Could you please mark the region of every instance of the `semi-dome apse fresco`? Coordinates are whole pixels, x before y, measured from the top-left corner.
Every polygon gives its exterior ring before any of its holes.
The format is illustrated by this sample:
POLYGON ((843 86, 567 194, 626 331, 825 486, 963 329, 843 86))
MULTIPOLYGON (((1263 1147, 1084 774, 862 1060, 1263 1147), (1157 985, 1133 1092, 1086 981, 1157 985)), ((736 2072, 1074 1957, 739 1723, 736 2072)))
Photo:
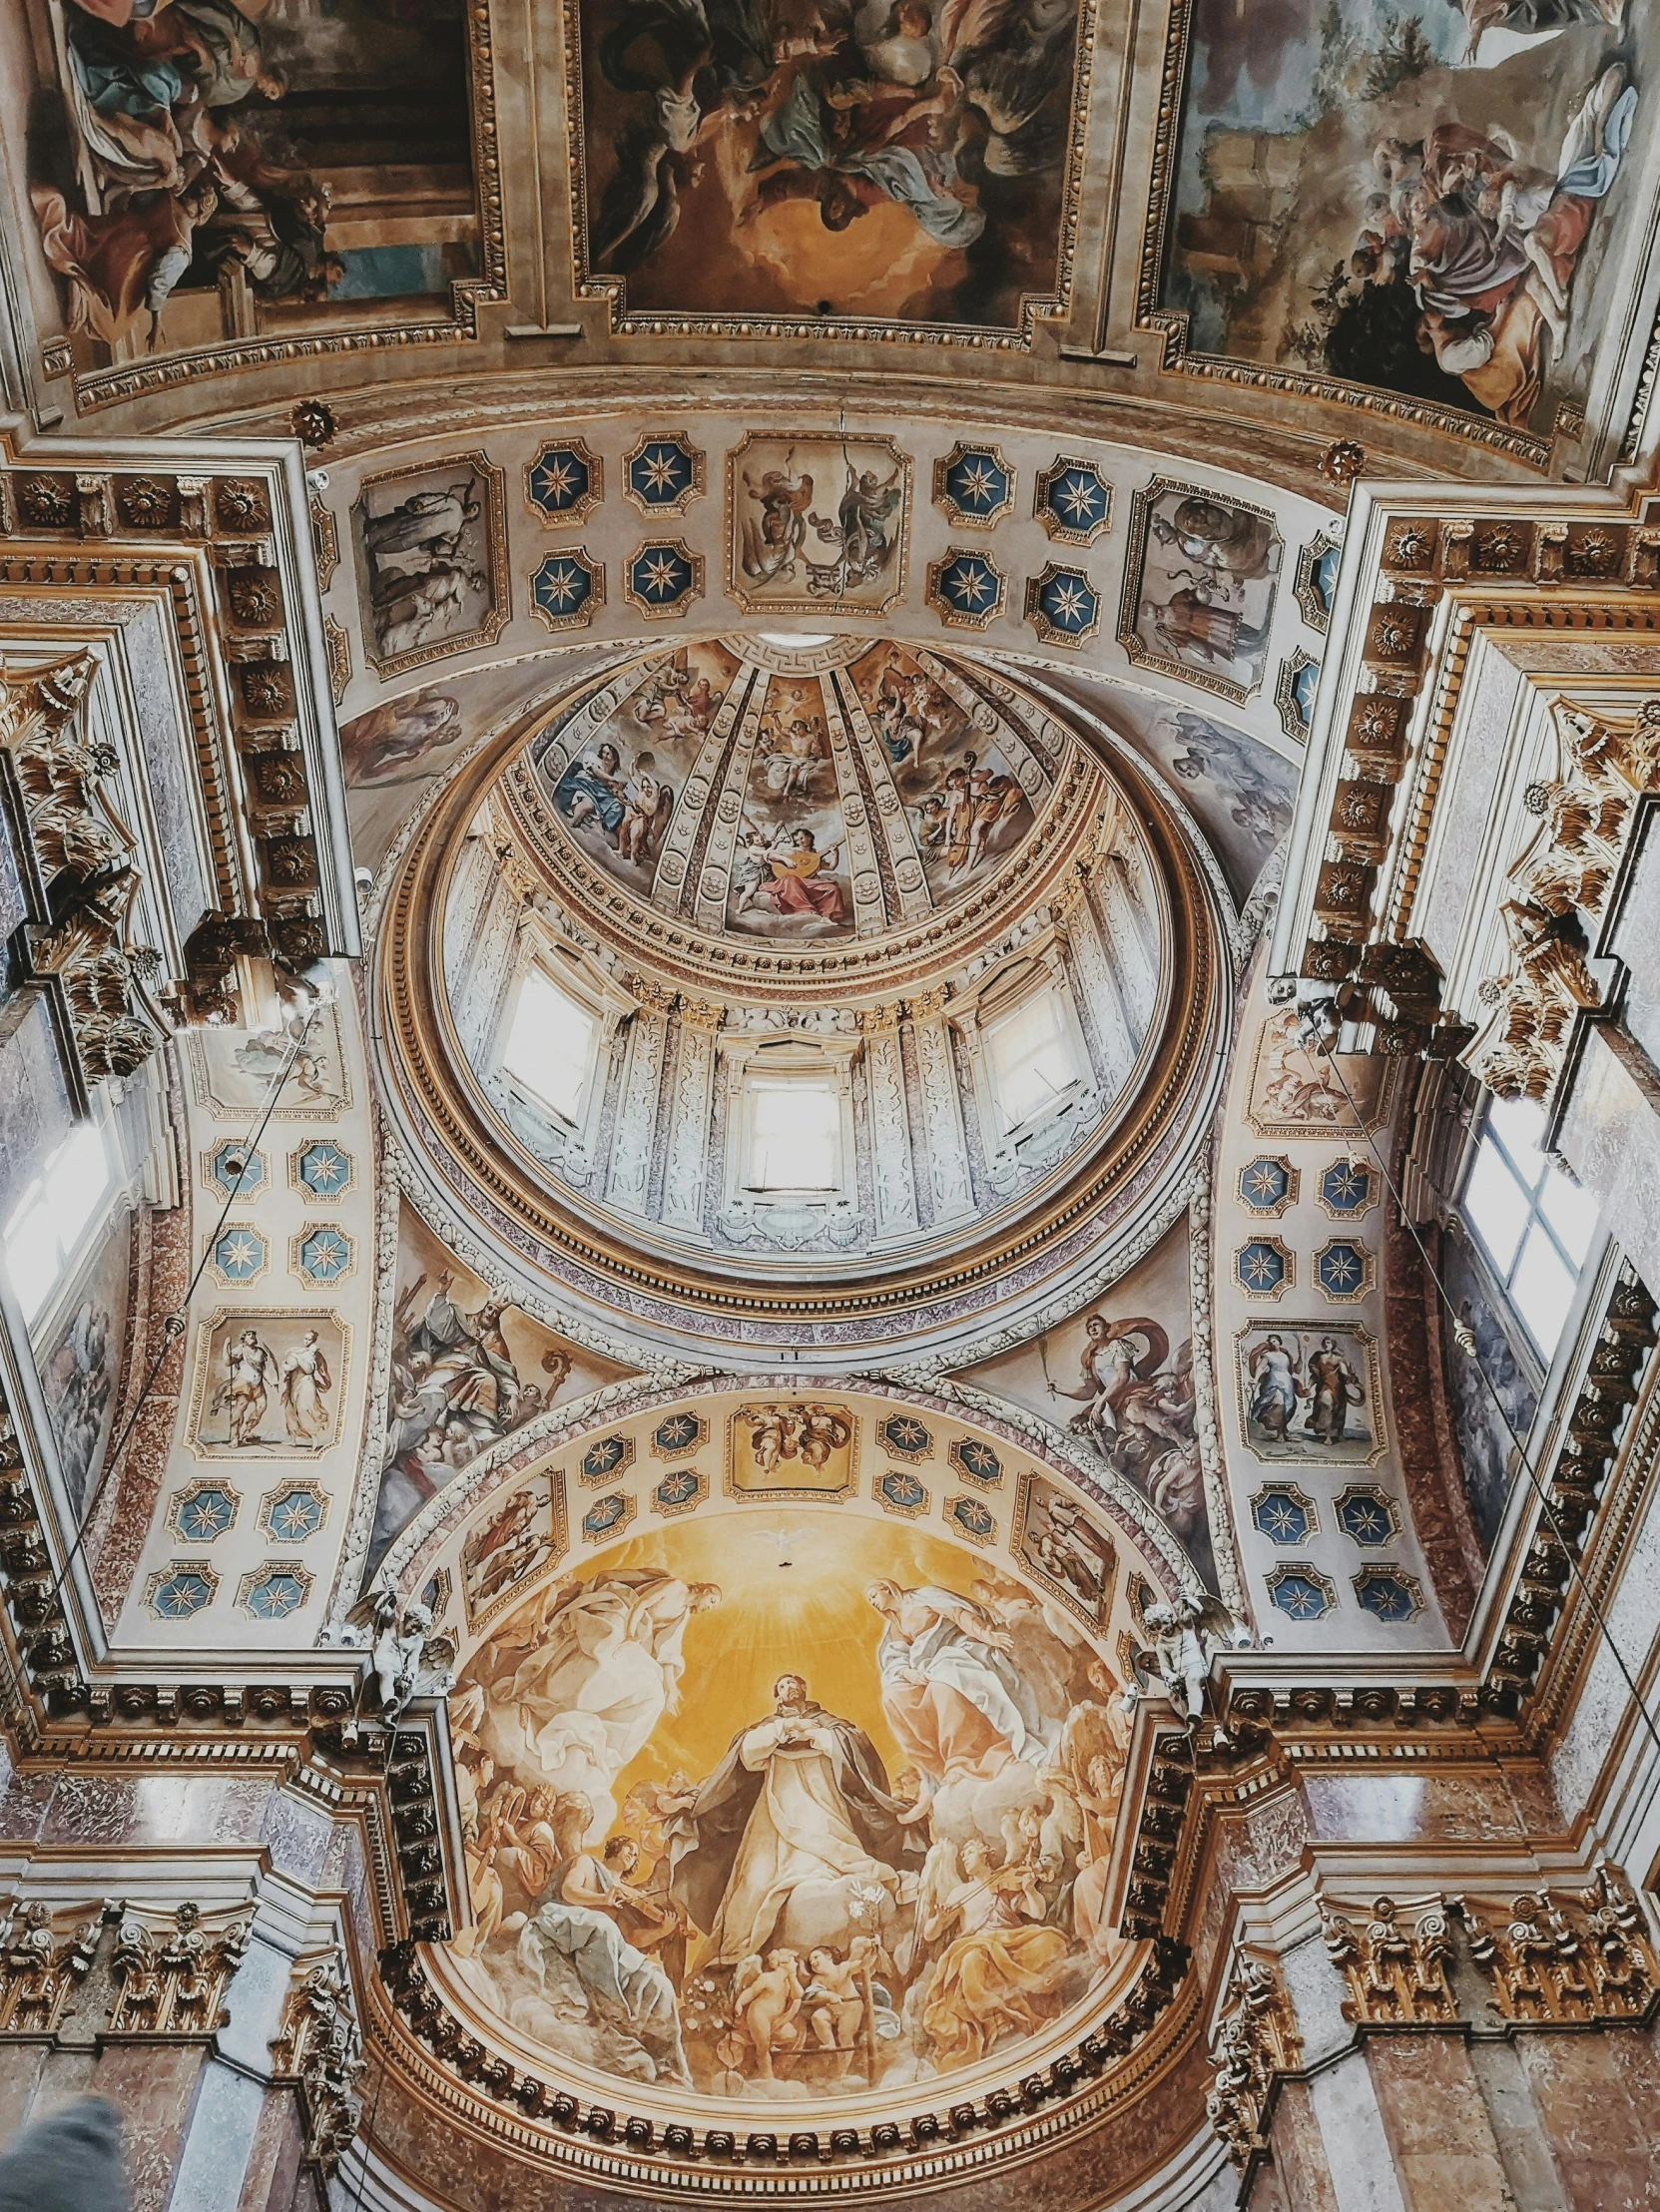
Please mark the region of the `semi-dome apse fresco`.
MULTIPOLYGON (((1134 1949, 1103 1922, 1105 1875, 1129 1731, 1117 1672, 1061 1601, 935 1534, 785 1502, 639 1535, 559 1578, 496 1624, 463 1671, 453 1706, 472 1830, 468 1859, 475 1921, 450 1951, 457 1983, 564 2073, 732 2102, 757 2113, 894 2095, 995 2061, 1000 2077, 1058 2038, 1134 1949)), ((1078 1504, 1054 1496, 1041 1520, 1049 1551, 1105 1618, 1116 1568, 1113 1546, 1078 1504)), ((844 1456, 851 1416, 829 1405, 769 1406, 735 1416, 735 1449, 768 1455, 800 1415, 803 1453, 844 1456)))

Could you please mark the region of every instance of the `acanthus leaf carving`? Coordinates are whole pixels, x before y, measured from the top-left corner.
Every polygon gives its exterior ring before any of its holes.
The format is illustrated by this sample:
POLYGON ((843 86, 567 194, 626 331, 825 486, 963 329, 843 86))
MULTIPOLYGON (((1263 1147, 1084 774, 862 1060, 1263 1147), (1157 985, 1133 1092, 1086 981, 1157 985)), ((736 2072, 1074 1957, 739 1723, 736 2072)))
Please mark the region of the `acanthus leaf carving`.
POLYGON ((201 1908, 188 1900, 178 1908, 171 1931, 156 1932, 139 1914, 124 1913, 118 1928, 113 1962, 115 1993, 109 2020, 110 2034, 207 2036, 227 2023, 226 1993, 248 1944, 253 1917, 247 1914, 212 1932, 203 1926, 201 1908))
POLYGON ((1271 2094, 1276 2075, 1297 2069, 1303 2050, 1288 1995, 1276 1967, 1266 1959, 1241 1950, 1229 1982, 1225 2010, 1211 2042, 1213 2083, 1206 2100, 1207 2117, 1235 2165, 1243 2168, 1266 2147, 1266 2125, 1271 2094))
POLYGON ((1429 1902, 1409 1929, 1401 1924, 1399 1908, 1387 1896, 1376 1898, 1365 1926, 1321 1899, 1322 1933, 1330 1958, 1344 1975, 1350 1993, 1343 2006, 1344 2017, 1364 2025, 1383 2022, 1419 2025, 1455 2019, 1457 2009, 1446 1977, 1453 1950, 1446 1911, 1439 1898, 1429 1902))
POLYGON ((1447 1901, 1464 1926, 1471 1959, 1493 1989, 1492 2008, 1506 2021, 1554 2023, 1640 2017, 1660 1986, 1660 1964, 1633 1892, 1613 1870, 1603 1866, 1590 1889, 1576 1898, 1542 1891, 1516 1896, 1502 1921, 1498 1909, 1485 1911, 1461 1898, 1447 1901))
POLYGON ((366 2069, 361 2032, 353 2007, 350 1977, 338 1946, 310 1965, 287 1995, 278 2033, 273 2044, 275 2074, 297 2081, 301 2096, 305 2129, 305 2158, 320 2169, 325 2178, 332 2175, 361 2124, 362 2106, 356 2087, 366 2069))
POLYGON ((103 1924, 98 1915, 66 1936, 54 1930, 52 1912, 44 1902, 12 1903, 0 1932, 0 2035, 56 2035, 93 1961, 103 1924))

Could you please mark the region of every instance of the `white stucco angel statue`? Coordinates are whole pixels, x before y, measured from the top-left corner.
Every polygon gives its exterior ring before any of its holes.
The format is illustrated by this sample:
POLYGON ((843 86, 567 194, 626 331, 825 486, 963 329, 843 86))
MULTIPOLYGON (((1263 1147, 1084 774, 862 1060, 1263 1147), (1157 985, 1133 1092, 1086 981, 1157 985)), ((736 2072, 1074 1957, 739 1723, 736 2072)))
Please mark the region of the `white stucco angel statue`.
POLYGON ((444 1697, 453 1684, 456 1647, 450 1636, 434 1635, 431 1609, 418 1601, 404 1607, 396 1591, 383 1585, 372 1589, 354 1606, 332 1639, 350 1648, 366 1649, 370 1656, 370 1670, 375 1679, 381 1716, 388 1721, 396 1721, 417 1696, 444 1697))
POLYGON ((1143 1616, 1152 1649, 1137 1655, 1135 1669, 1138 1689, 1145 1693, 1157 1683, 1191 1730, 1203 1716, 1207 1683, 1215 1651, 1240 1642, 1240 1634, 1227 1609, 1207 1593, 1182 1589, 1171 1599, 1148 1605, 1143 1616))

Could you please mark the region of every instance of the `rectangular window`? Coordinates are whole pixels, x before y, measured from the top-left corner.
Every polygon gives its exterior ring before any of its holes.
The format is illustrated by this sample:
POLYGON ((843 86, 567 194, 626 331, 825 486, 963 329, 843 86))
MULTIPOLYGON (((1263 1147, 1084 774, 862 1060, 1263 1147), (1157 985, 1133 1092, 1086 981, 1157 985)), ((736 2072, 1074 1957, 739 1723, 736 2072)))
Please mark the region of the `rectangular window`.
POLYGON ((762 1191, 837 1191, 841 1183, 841 1121, 839 1101, 832 1084, 806 1078, 752 1078, 749 1087, 749 1153, 747 1187, 762 1191))
POLYGON ((598 1016, 561 988, 543 968, 533 965, 523 977, 502 1056, 503 1070, 555 1114, 574 1125, 580 1118, 594 1061, 598 1016))
POLYGON ((1033 1120, 1062 1098, 1078 1077, 1072 1043, 1054 992, 1046 990, 1034 993, 1009 1012, 988 1022, 984 1031, 985 1052, 994 1090, 1006 1129, 1013 1130, 1033 1120))
POLYGON ((108 1146, 102 1126, 89 1122, 78 1126, 54 1154, 41 1175, 29 1187, 7 1221, 3 1241, 6 1271, 26 1324, 32 1326, 66 1276, 109 1191, 111 1180, 108 1146))
POLYGON ((1462 1208, 1530 1338, 1547 1366, 1555 1351, 1596 1226, 1596 1204, 1538 1149, 1544 1128, 1543 1110, 1532 1101, 1494 1101, 1490 1103, 1463 1191, 1462 1208))

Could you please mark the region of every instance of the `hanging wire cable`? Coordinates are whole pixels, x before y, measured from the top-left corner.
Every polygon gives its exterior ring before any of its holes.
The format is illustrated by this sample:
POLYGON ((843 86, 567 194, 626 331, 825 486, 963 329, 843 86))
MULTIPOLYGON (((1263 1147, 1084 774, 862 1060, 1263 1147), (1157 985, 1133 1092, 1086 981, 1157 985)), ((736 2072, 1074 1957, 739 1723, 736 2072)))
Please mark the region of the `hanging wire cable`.
POLYGON ((83 1549, 106 1488, 160 1376, 163 1365, 185 1336, 189 1307, 234 1205, 240 1197, 261 1140, 284 1088, 306 1044, 321 1004, 320 997, 290 1037, 287 1053, 273 1081, 261 1112, 240 1148, 242 1160, 227 1190, 226 1199, 177 1310, 166 1317, 163 1326, 163 1343, 149 1366, 138 1395, 118 1436, 105 1458, 104 1465, 69 1549, 45 1601, 47 1611, 58 1598, 74 1562, 83 1549))
MULTIPOLYGON (((1660 1732, 1604 1614, 1557 1519, 1549 1494, 1482 1361, 1463 1346, 1472 1361, 1502 1424, 1511 1439, 1518 1465, 1538 1498, 1544 1518, 1564 1556, 1568 1569, 1632 1698, 1638 1717, 1656 1749, 1660 1753, 1660 1732)), ((1323 1057, 1337 1078, 1359 1134, 1364 1138, 1378 1165, 1380 1174, 1394 1203, 1397 1216, 1413 1244, 1423 1267, 1456 1331, 1465 1331, 1450 1294, 1408 1212, 1383 1152, 1359 1110, 1340 1063, 1340 1055, 1327 1049, 1327 1040, 1316 1021, 1306 1013, 1299 1020, 1304 1048, 1323 1057)))

